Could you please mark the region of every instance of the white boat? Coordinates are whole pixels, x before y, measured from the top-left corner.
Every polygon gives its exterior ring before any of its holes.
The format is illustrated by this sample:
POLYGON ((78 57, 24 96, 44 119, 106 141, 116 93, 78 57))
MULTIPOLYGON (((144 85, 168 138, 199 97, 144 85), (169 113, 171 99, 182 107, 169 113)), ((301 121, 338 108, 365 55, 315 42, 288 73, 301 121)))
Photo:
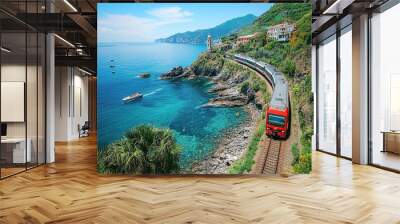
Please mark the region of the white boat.
POLYGON ((126 103, 136 100, 143 97, 143 94, 139 93, 140 92, 136 92, 132 94, 123 98, 122 100, 126 103))

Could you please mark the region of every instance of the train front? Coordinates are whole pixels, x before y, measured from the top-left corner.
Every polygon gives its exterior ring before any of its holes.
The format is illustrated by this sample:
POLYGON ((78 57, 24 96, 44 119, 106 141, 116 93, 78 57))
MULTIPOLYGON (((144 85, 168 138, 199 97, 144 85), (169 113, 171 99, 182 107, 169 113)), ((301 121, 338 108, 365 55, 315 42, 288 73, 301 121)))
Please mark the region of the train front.
POLYGON ((287 108, 283 110, 271 107, 269 107, 266 112, 266 134, 267 136, 276 138, 285 139, 288 137, 289 119, 289 112, 288 108, 287 108))

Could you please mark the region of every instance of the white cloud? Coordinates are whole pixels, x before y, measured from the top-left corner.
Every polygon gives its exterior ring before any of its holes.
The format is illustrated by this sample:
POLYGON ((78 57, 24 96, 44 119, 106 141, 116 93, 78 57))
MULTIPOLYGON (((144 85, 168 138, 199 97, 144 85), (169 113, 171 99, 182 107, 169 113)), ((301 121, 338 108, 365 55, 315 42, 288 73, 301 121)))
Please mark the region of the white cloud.
POLYGON ((182 8, 178 7, 167 7, 165 8, 161 8, 152 10, 147 12, 149 14, 158 18, 162 20, 170 20, 183 19, 191 16, 192 14, 191 12, 183 10, 182 8))
POLYGON ((152 41, 157 38, 155 35, 161 26, 179 23, 189 22, 192 14, 191 12, 183 10, 178 7, 169 7, 165 8, 161 8, 152 10, 147 12, 151 17, 139 17, 131 15, 111 14, 103 18, 99 19, 98 24, 99 40, 102 42, 142 42, 152 41))
POLYGON ((110 15, 105 18, 98 21, 98 27, 99 37, 102 42, 108 42, 119 41, 123 42, 130 41, 149 41, 153 40, 151 33, 157 26, 154 20, 132 16, 133 15, 110 15))

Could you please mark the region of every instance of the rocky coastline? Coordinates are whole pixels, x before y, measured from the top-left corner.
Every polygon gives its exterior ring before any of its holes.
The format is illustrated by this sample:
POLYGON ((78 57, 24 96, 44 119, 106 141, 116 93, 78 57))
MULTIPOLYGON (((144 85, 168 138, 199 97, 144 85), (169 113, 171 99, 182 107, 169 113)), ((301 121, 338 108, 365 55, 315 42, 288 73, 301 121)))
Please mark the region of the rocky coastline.
POLYGON ((199 162, 195 162, 192 166, 191 172, 195 174, 228 174, 229 170, 233 163, 241 158, 246 152, 252 135, 256 128, 258 119, 260 115, 260 111, 256 108, 254 104, 249 104, 244 107, 249 115, 247 119, 238 126, 227 130, 225 132, 219 140, 215 151, 205 159, 199 162))
MULTIPOLYGON (((254 98, 254 93, 249 92, 246 94, 242 94, 239 90, 238 85, 240 81, 238 76, 233 76, 231 79, 225 80, 222 77, 222 73, 212 77, 205 76, 208 78, 210 78, 214 85, 209 91, 209 92, 214 94, 215 96, 209 100, 206 104, 202 105, 202 107, 232 107, 243 106, 248 104, 250 100, 254 98)), ((180 79, 182 78, 193 79, 197 77, 204 77, 201 75, 196 74, 190 66, 183 68, 182 65, 174 68, 170 71, 161 75, 159 79, 166 80, 180 79)))
POLYGON ((241 158, 247 150, 252 134, 256 127, 261 111, 258 106, 260 102, 253 89, 249 88, 246 92, 241 90, 242 83, 248 78, 238 71, 223 70, 224 61, 219 58, 213 58, 212 54, 206 54, 191 65, 187 67, 178 66, 160 76, 161 80, 172 80, 184 78, 187 79, 194 79, 200 77, 208 78, 214 85, 208 90, 214 96, 205 104, 201 107, 234 107, 243 106, 248 115, 247 119, 237 126, 226 130, 218 140, 216 149, 204 160, 193 163, 191 169, 190 173, 201 174, 227 174, 233 163, 241 158))
POLYGON ((195 78, 195 73, 191 70, 190 66, 184 68, 181 66, 176 66, 178 67, 174 67, 171 71, 161 74, 160 79, 165 80, 171 79, 188 78, 188 79, 195 78))

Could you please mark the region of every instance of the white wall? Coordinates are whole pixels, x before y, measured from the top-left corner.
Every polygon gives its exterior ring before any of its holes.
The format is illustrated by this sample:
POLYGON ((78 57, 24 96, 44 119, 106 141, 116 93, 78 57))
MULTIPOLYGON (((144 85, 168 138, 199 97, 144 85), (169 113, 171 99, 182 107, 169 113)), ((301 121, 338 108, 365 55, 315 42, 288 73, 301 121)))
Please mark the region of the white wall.
POLYGON ((69 127, 68 123, 69 111, 68 112, 69 105, 68 100, 69 102, 69 87, 70 83, 69 68, 65 67, 56 67, 55 70, 55 114, 54 112, 55 118, 55 141, 67 141, 68 139, 69 127))
POLYGON ((86 76, 76 68, 68 67, 56 67, 55 98, 55 141, 69 141, 79 138, 78 125, 83 125, 85 121, 88 121, 88 77, 86 76))
POLYGON ((75 71, 73 87, 74 93, 73 91, 74 96, 72 96, 74 100, 72 104, 74 108, 71 108, 72 111, 71 128, 72 126, 71 133, 72 138, 79 138, 78 125, 82 125, 86 122, 84 121, 88 121, 88 77, 86 76, 82 76, 82 72, 77 75, 75 73, 79 70, 75 70, 75 71))

